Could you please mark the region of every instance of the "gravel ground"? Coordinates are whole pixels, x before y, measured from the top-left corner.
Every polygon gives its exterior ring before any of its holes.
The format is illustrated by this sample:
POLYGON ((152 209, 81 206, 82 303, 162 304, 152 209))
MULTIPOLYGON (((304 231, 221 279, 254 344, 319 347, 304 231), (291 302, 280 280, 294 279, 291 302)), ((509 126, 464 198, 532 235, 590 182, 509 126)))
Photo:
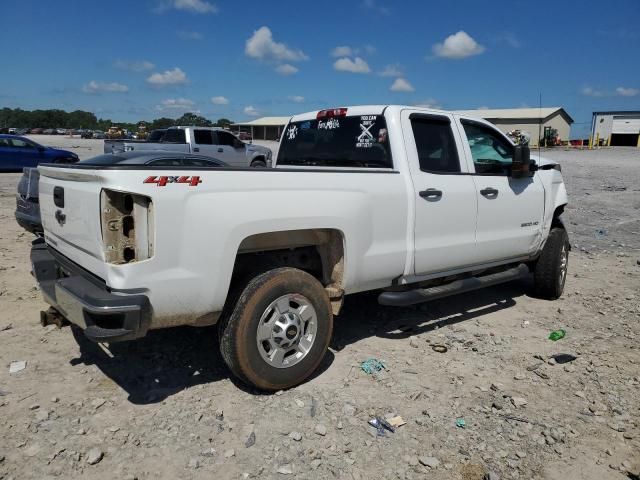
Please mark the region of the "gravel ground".
MULTIPOLYGON (((543 154, 562 163, 571 203, 564 216, 574 245, 564 297, 552 303, 529 297, 530 282, 526 280, 411 308, 378 307, 374 293, 349 297, 336 325, 331 350, 318 374, 305 384, 287 391, 265 396, 233 382, 217 351, 215 329, 180 328, 153 332, 139 342, 102 346, 90 343, 78 331, 39 326, 39 311, 46 308, 31 276, 28 255, 31 238, 13 220, 16 174, 0 174, 0 473, 0 479, 91 478, 151 479, 168 478, 452 479, 632 479, 640 476, 640 352, 640 150, 619 148, 594 151, 549 150, 543 154), (366 423, 372 416, 401 415, 406 424, 382 437, 366 423), (358 365, 369 358, 383 359, 387 369, 374 376, 365 374, 358 365), (547 339, 550 330, 565 328, 567 337, 554 343, 547 339), (23 370, 9 374, 11 362, 26 361, 23 370), (445 344, 447 353, 434 352, 433 344, 445 344)), ((102 152, 102 142, 55 137, 47 143, 71 147, 84 158, 102 152)))

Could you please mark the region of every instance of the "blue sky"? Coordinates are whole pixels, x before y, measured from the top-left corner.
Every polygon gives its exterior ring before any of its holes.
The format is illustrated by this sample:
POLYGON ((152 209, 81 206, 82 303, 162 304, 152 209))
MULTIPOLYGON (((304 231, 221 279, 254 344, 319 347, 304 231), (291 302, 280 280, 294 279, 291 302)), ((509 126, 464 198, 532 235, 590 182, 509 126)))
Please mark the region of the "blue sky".
POLYGON ((421 104, 453 109, 537 106, 540 92, 544 106, 564 106, 576 122, 572 135, 585 133, 593 110, 640 109, 640 2, 636 0, 612 0, 608 2, 454 1, 327 0, 319 1, 141 0, 137 1, 23 0, 3 6, 0 42, 3 46, 3 67, 0 73, 0 107, 86 109, 101 117, 127 121, 179 116, 186 111, 197 111, 211 119, 226 117, 238 121, 265 115, 283 115, 333 106, 372 103, 421 104))

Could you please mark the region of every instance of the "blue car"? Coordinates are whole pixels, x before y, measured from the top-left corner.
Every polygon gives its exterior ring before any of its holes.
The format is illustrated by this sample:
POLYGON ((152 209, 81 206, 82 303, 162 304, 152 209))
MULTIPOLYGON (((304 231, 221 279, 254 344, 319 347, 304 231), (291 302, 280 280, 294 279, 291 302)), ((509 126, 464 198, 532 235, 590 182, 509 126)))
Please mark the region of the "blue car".
POLYGON ((0 172, 19 172, 26 167, 35 167, 42 163, 74 163, 79 160, 78 156, 72 152, 43 146, 27 138, 15 135, 0 134, 0 172))

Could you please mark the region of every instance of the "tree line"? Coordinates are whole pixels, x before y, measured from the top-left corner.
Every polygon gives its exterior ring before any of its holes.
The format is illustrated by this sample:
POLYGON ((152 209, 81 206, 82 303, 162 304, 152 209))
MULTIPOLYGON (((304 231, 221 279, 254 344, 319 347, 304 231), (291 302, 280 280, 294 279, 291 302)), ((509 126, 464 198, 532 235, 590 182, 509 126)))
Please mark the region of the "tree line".
MULTIPOLYGON (((29 111, 18 108, 14 109, 5 107, 0 110, 0 127, 11 128, 55 128, 99 130, 106 131, 112 126, 117 126, 132 131, 136 131, 141 121, 133 123, 127 122, 115 122, 110 119, 97 118, 94 113, 80 110, 69 112, 60 109, 36 110, 29 111)), ((212 126, 227 127, 233 123, 230 119, 221 118, 214 122, 202 116, 189 112, 176 119, 164 117, 158 118, 151 121, 144 121, 148 129, 157 129, 180 125, 212 126)))

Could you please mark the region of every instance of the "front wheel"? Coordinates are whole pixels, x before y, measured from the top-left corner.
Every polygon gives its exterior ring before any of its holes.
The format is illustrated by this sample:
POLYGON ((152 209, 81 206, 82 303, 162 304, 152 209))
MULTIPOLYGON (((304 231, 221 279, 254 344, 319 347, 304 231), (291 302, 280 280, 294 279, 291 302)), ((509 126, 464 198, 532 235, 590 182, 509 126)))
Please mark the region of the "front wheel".
POLYGON ((541 298, 553 300, 559 298, 562 294, 566 280, 567 272, 568 268, 569 242, 567 233, 565 228, 552 228, 540 256, 536 262, 533 269, 534 277, 534 287, 536 296, 541 298))
POLYGON ((251 163, 251 167, 254 168, 266 168, 266 162, 262 160, 255 160, 251 163))
POLYGON ((332 333, 333 318, 329 299, 323 286, 317 279, 305 272, 294 268, 279 268, 267 272, 252 279, 243 290, 226 324, 221 327, 220 344, 222 355, 233 374, 246 383, 264 390, 277 390, 289 388, 303 382, 315 371, 326 353, 332 333))

